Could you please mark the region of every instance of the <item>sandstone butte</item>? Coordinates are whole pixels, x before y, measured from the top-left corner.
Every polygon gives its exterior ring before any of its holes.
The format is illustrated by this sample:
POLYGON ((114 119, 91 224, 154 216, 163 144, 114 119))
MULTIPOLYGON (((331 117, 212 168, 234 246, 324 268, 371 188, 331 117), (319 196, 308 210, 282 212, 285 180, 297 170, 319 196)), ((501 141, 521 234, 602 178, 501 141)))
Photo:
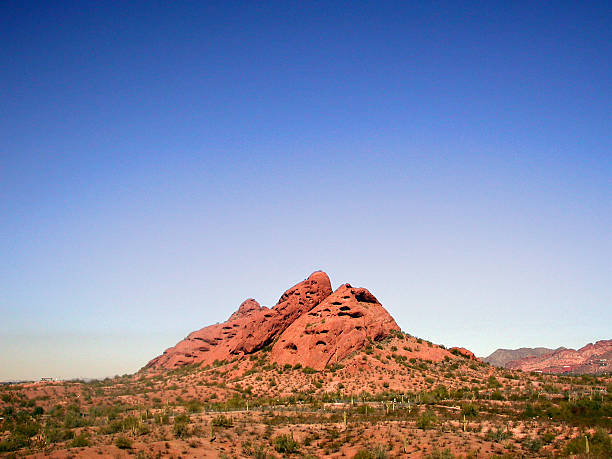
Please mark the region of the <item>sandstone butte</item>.
POLYGON ((317 271, 284 293, 273 308, 262 307, 253 299, 248 299, 223 323, 212 325, 191 333, 183 340, 148 363, 144 368, 171 369, 190 364, 205 365, 251 354, 271 344, 271 361, 281 364, 299 364, 320 370, 339 361, 365 346, 370 340, 375 341, 383 339, 393 331, 400 331, 399 326, 374 296, 366 288, 355 288, 345 283, 332 293, 330 280, 326 273, 317 271))

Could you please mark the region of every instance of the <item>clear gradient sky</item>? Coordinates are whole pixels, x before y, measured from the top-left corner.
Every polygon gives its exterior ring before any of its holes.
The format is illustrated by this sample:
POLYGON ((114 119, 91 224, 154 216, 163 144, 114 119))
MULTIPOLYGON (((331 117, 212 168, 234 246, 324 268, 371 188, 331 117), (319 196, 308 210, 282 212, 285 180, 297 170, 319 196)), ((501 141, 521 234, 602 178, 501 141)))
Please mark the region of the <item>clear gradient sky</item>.
POLYGON ((43 377, 97 377, 132 372, 195 329, 226 319, 247 296, 271 307, 284 290, 320 268, 330 275, 334 288, 345 282, 370 288, 406 332, 443 344, 464 346, 483 356, 501 347, 581 345, 612 336, 612 278, 611 11, 609 2, 45 2, 9 1, 0 3, 0 380, 43 377))

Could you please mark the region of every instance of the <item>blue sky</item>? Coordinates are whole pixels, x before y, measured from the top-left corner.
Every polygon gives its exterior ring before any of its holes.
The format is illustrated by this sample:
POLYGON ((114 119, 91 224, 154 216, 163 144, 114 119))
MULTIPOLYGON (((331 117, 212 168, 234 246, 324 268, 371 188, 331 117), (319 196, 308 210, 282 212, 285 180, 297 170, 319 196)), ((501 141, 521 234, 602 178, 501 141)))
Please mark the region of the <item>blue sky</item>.
POLYGON ((247 296, 272 306, 284 290, 320 268, 330 275, 334 288, 344 282, 370 288, 406 332, 447 345, 461 345, 483 356, 500 347, 582 345, 597 339, 612 339, 612 184, 610 105, 611 12, 607 2, 477 2, 342 2, 94 3, 3 2, 0 6, 0 358, 0 379, 113 375, 132 372, 195 329, 226 319, 247 296))

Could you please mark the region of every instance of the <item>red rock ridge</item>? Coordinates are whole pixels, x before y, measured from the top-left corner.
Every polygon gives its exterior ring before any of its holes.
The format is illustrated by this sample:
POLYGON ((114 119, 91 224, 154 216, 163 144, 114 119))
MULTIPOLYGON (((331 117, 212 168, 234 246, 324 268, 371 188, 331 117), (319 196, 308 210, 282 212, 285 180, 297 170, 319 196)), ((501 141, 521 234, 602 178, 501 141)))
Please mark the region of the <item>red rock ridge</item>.
POLYGON ((449 349, 449 352, 454 353, 452 354, 460 355, 465 358, 476 361, 481 362, 481 360, 475 356, 475 354, 467 349, 462 347, 453 347, 449 349))
POLYGON ((268 345, 296 319, 316 306, 333 292, 328 275, 319 271, 314 273, 306 280, 297 284, 283 294, 277 304, 271 309, 261 306, 253 299, 246 300, 240 307, 226 322, 206 327, 193 333, 173 347, 168 349, 161 355, 150 361, 144 368, 164 368, 169 369, 188 364, 207 364, 254 352, 268 345))
POLYGON ((401 331, 394 320, 372 294, 364 288, 354 288, 348 284, 344 284, 317 306, 294 321, 280 336, 271 353, 271 360, 280 364, 297 364, 319 370, 338 362, 354 351, 359 350, 371 340, 376 341, 385 337, 393 330, 401 331))
POLYGON ((513 369, 519 369, 525 371, 539 371, 553 373, 598 373, 612 370, 612 362, 610 358, 612 355, 612 340, 602 340, 593 344, 589 344, 577 350, 564 348, 536 357, 528 357, 512 361, 506 364, 506 368, 513 369))

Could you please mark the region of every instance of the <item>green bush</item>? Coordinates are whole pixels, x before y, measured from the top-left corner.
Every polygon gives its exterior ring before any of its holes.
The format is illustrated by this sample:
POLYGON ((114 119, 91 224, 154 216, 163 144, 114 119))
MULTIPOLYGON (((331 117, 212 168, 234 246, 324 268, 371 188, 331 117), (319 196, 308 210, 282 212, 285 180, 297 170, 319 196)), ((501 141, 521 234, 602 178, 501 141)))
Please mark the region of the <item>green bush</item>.
POLYGON ((440 449, 435 448, 431 454, 425 457, 428 459, 453 459, 457 456, 455 456, 451 453, 450 449, 447 448, 443 450, 438 450, 440 449))
POLYGON ((74 438, 71 443, 71 447, 86 447, 90 446, 90 442, 87 436, 83 433, 82 433, 74 437, 74 438))
POLYGON ((490 429, 486 434, 485 436, 486 440, 491 441, 502 443, 501 442, 512 437, 512 434, 508 431, 503 431, 503 429, 490 429))
POLYGON ((274 447, 277 452, 282 453, 289 453, 287 454, 295 453, 299 451, 299 445, 297 441, 295 441, 292 434, 290 435, 283 434, 278 436, 274 439, 274 447))
POLYGON ((353 457, 353 459, 387 459, 388 457, 387 451, 382 446, 378 446, 374 449, 360 449, 353 457))
POLYGON ((537 452, 542 448, 543 444, 542 440, 539 438, 534 438, 526 437, 522 442, 522 446, 526 449, 532 452, 537 452))
POLYGON ((74 438, 74 431, 67 429, 53 428, 49 428, 45 433, 49 443, 54 443, 63 442, 74 438))
POLYGON ((18 435, 13 434, 7 439, 0 442, 0 453, 5 452, 11 452, 16 451, 19 449, 27 447, 29 444, 29 440, 26 436, 18 435))
POLYGON ((233 422, 231 418, 224 415, 218 415, 212 419, 212 425, 218 427, 231 427, 233 426, 233 422))
POLYGON ((132 448, 132 444, 131 440, 124 436, 119 436, 115 441, 115 446, 116 446, 120 449, 130 449, 132 448))
POLYGON ((425 430, 433 427, 437 422, 437 418, 434 413, 430 411, 426 411, 421 414, 417 420, 416 424, 417 428, 425 430))
POLYGON ((198 413, 202 411, 203 407, 203 405, 201 401, 196 399, 192 399, 184 403, 185 408, 186 408, 189 413, 198 413))
POLYGON ((580 454, 585 454, 586 450, 587 438, 588 440, 590 457, 595 457, 608 458, 612 457, 612 442, 607 432, 601 429, 597 429, 593 435, 589 434, 575 438, 569 441, 565 449, 565 454, 569 455, 580 454))
POLYGON ((189 434, 188 424, 190 419, 188 415, 184 414, 175 417, 174 421, 173 430, 174 435, 178 438, 186 438, 189 434))
POLYGON ((474 417, 478 416, 478 407, 476 404, 472 403, 464 403, 461 407, 462 414, 467 417, 474 417))

